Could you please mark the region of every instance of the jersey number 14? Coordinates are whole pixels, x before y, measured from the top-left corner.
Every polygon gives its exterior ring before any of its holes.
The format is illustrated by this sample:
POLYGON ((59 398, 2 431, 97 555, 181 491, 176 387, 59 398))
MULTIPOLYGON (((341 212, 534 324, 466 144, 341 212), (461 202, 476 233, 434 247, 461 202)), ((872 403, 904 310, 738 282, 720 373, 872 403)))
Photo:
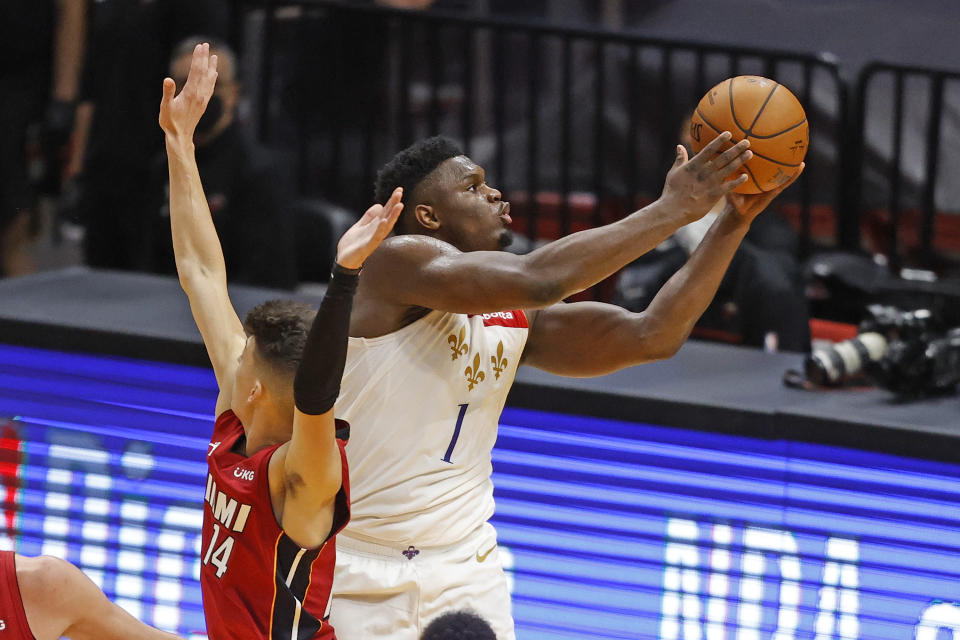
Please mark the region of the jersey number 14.
POLYGON ((223 542, 214 549, 218 540, 220 529, 219 524, 214 524, 212 536, 203 560, 204 565, 211 564, 217 569, 216 575, 218 579, 226 572, 228 563, 234 544, 234 539, 230 536, 226 536, 223 542))

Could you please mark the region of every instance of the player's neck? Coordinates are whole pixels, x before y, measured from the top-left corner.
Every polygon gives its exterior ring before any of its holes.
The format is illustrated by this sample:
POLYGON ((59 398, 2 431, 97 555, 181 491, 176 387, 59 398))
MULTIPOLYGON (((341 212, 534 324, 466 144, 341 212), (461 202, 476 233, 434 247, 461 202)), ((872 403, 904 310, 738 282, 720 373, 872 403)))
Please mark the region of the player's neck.
POLYGON ((249 424, 245 424, 244 455, 248 457, 265 448, 286 442, 291 436, 291 428, 292 410, 289 418, 285 420, 277 410, 268 410, 254 411, 249 424))

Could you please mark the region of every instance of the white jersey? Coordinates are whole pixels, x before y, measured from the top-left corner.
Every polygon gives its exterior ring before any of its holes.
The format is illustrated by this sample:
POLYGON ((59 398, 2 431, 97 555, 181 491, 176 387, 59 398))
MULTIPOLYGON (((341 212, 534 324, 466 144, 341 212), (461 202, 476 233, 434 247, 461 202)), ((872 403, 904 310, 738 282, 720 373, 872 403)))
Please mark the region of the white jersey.
POLYGON ((494 512, 491 452, 496 440, 498 423, 527 338, 528 322, 522 310, 470 316, 433 310, 424 317, 392 333, 372 339, 350 338, 340 395, 335 408, 336 416, 350 422, 351 432, 346 449, 350 467, 352 515, 344 534, 362 539, 419 546, 442 546, 460 542, 489 519, 494 512))

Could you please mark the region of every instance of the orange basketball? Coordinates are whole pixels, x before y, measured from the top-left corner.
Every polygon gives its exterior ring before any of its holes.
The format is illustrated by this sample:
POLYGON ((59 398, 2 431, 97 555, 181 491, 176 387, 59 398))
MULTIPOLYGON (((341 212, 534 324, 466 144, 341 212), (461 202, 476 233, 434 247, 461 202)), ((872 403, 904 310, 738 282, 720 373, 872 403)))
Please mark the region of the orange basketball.
POLYGON ((735 190, 740 193, 755 194, 774 189, 791 179, 799 170, 808 146, 808 124, 804 110, 798 99, 784 86, 768 78, 757 76, 738 76, 725 80, 709 90, 699 103, 691 119, 691 145, 695 154, 724 130, 731 131, 733 144, 747 137, 750 142, 753 156, 744 167, 750 179, 735 190))

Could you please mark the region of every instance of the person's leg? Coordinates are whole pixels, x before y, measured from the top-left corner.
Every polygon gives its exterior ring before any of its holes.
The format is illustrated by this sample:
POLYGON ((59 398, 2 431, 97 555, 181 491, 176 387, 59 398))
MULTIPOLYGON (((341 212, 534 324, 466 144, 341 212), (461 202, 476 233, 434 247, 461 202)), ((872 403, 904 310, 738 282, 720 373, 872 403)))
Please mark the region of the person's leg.
POLYGON ((146 172, 134 167, 127 170, 115 169, 108 171, 102 166, 95 166, 87 169, 83 178, 79 211, 85 228, 84 243, 84 261, 88 266, 108 269, 148 271, 153 262, 152 249, 149 242, 154 229, 154 217, 159 217, 159 212, 150 212, 145 208, 143 191, 148 188, 146 172))
POLYGON ((486 522, 481 529, 455 550, 448 552, 435 561, 424 562, 421 566, 421 582, 423 591, 419 619, 421 633, 432 620, 449 611, 470 610, 486 620, 494 630, 498 640, 515 640, 510 593, 494 528, 486 522))
POLYGON ((337 559, 330 616, 330 622, 339 640, 365 640, 369 638, 389 638, 393 640, 418 640, 419 632, 416 624, 420 601, 420 590, 412 562, 398 554, 396 559, 348 549, 338 540, 337 559))
POLYGON ((0 266, 0 275, 7 277, 22 276, 36 271, 36 265, 30 253, 30 245, 33 239, 31 212, 26 210, 21 210, 5 225, 0 227, 0 258, 2 262, 0 266))
POLYGON ((0 105, 0 168, 0 277, 24 275, 36 270, 29 252, 29 245, 32 238, 32 209, 35 205, 35 196, 28 177, 26 151, 26 132, 32 118, 36 115, 32 93, 13 90, 0 105))
POLYGON ((133 639, 156 640, 174 640, 177 636, 160 631, 140 622, 117 605, 111 603, 99 588, 75 566, 63 560, 48 556, 34 557, 16 556, 17 578, 28 623, 37 640, 56 640, 64 636, 74 640, 128 640, 133 639))

